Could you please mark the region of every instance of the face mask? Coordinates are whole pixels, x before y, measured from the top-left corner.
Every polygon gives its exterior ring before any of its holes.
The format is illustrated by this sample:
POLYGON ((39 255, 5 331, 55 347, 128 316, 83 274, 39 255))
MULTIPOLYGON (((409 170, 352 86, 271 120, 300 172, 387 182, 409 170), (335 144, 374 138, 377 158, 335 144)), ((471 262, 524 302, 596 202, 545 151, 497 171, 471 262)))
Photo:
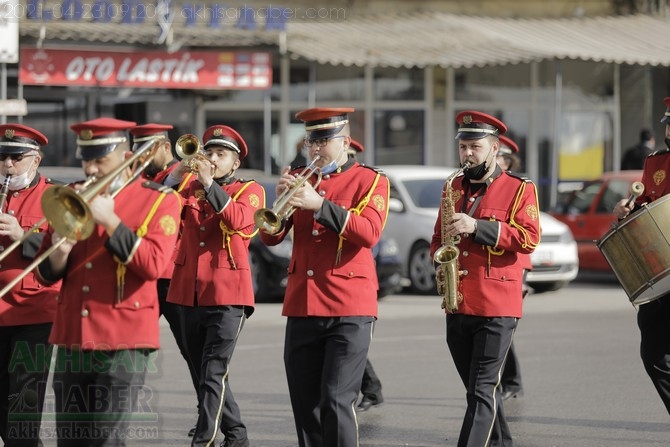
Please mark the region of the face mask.
MULTIPOLYGON (((28 171, 20 175, 16 175, 11 177, 9 184, 9 190, 14 191, 20 190, 25 188, 29 185, 31 180, 28 175, 28 171)), ((4 183, 5 176, 0 175, 0 184, 4 183)))
POLYGON ((327 165, 320 169, 323 176, 331 173, 335 171, 338 168, 337 159, 336 159, 332 161, 327 165))
POLYGON ((486 165, 486 160, 484 162, 478 165, 469 168, 464 171, 464 176, 471 180, 478 180, 482 179, 488 170, 488 168, 486 165))

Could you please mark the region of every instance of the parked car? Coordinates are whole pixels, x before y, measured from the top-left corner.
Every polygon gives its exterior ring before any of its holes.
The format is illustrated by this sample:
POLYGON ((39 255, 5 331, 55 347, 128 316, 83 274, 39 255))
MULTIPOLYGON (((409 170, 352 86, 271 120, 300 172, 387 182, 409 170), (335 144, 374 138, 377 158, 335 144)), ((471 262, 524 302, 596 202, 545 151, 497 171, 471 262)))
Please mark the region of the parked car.
POLYGON ((551 213, 555 218, 564 223, 570 228, 577 242, 580 269, 592 271, 611 272, 611 268, 596 245, 596 241, 603 237, 617 221, 617 217, 613 212, 615 204, 624 197, 629 197, 632 183, 641 180, 642 170, 628 170, 617 172, 606 172, 597 180, 585 183, 583 187, 569 194, 563 203, 559 204, 551 213))
MULTIPOLYGON (((397 241, 403 262, 403 273, 410 279, 410 287, 413 292, 421 294, 436 294, 435 273, 433 261, 430 255, 430 244, 440 204, 442 188, 447 178, 456 169, 445 167, 432 167, 417 165, 387 165, 379 166, 391 180, 391 201, 389 205, 390 212, 385 232, 397 241)), ((578 272, 577 247, 568 227, 553 219, 545 213, 541 211, 540 219, 542 234, 542 241, 530 258, 535 271, 526 278, 536 291, 556 290, 574 279, 578 272)))
MULTIPOLYGON (((249 256, 256 301, 261 302, 282 302, 288 279, 288 267, 292 252, 292 241, 290 233, 280 244, 273 246, 266 246, 260 239, 258 235, 251 239, 249 256)), ((376 263, 377 277, 379 283, 378 298, 401 291, 408 281, 402 276, 402 261, 396 241, 384 233, 379 242, 373 248, 373 255, 376 263)), ((255 178, 266 190, 266 207, 271 208, 275 198, 275 187, 278 181, 278 177, 265 177, 262 173, 258 174, 250 171, 241 172, 248 178, 255 178)))

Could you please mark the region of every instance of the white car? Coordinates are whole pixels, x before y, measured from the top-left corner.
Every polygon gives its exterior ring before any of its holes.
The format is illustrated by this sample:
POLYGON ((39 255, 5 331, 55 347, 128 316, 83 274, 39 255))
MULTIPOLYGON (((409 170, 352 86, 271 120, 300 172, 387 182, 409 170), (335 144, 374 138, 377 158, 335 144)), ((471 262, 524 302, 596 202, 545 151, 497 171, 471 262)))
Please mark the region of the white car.
MULTIPOLYGON (((388 177, 391 184, 391 199, 389 205, 389 215, 384 232, 396 240, 402 257, 404 270, 411 283, 410 287, 413 292, 421 294, 436 294, 435 273, 433 261, 430 255, 430 243, 439 209, 442 188, 447 177, 454 172, 455 168, 425 166, 421 165, 384 165, 378 166, 388 177)), ((542 241, 530 257, 535 271, 528 273, 527 282, 536 291, 556 290, 574 279, 578 271, 577 247, 569 228, 542 211, 540 218, 542 233, 542 241)))

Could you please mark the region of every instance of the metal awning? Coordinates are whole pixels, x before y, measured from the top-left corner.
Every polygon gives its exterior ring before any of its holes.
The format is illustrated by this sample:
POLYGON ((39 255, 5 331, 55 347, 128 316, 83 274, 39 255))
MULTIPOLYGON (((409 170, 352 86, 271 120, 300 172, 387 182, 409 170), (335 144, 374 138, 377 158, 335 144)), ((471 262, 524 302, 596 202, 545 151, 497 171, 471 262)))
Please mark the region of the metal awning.
MULTIPOLYGON (((289 22, 286 26, 286 49, 290 55, 325 64, 355 66, 417 67, 436 66, 453 68, 513 64, 550 59, 568 59, 629 64, 670 66, 670 20, 642 15, 590 18, 552 19, 518 19, 464 16, 445 13, 414 13, 402 14, 388 13, 381 15, 365 15, 338 21, 289 22)), ((159 33, 158 23, 150 18, 143 24, 124 25, 105 23, 40 22, 23 18, 20 24, 22 43, 39 40, 41 34, 44 45, 102 44, 156 46, 159 33)), ((223 48, 280 45, 281 33, 275 30, 240 30, 230 26, 215 29, 205 26, 187 26, 174 22, 169 41, 178 48, 223 48)))

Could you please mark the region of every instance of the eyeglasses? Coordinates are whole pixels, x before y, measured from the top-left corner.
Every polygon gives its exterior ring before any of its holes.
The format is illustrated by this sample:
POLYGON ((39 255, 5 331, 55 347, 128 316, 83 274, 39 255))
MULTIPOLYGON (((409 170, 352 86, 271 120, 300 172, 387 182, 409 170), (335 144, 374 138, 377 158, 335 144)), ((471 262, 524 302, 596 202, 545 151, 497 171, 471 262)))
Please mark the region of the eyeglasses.
POLYGON ((24 158, 36 156, 36 154, 25 154, 21 153, 17 154, 6 154, 2 153, 1 155, 0 153, 0 161, 4 162, 7 158, 11 158, 11 159, 14 163, 21 162, 24 158))
POLYGON ((342 135, 340 136, 335 136, 330 138, 310 139, 304 139, 303 143, 305 148, 311 148, 312 145, 316 144, 318 148, 322 148, 326 146, 330 141, 336 138, 343 138, 346 136, 342 135))

